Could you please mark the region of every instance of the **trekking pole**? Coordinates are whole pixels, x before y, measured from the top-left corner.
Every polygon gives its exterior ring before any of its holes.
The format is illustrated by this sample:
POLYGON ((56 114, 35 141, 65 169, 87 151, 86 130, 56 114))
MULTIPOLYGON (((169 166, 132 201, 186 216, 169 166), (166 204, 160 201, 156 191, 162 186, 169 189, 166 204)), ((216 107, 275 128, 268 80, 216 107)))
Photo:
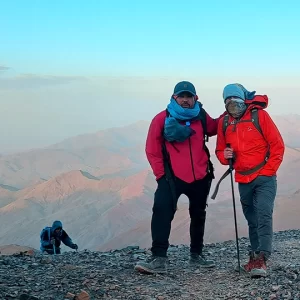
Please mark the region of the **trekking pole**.
MULTIPOLYGON (((238 262, 239 274, 241 273, 240 260, 239 246, 238 239, 237 219, 236 214, 235 197, 234 189, 233 176, 232 172, 233 170, 233 169, 233 158, 229 159, 229 167, 231 179, 232 196, 233 202, 234 218, 235 226, 236 242, 237 254, 238 262)), ((230 144, 225 145, 229 148, 230 148, 230 144)))
POLYGON ((55 242, 53 245, 53 251, 54 255, 56 255, 56 251, 55 242))

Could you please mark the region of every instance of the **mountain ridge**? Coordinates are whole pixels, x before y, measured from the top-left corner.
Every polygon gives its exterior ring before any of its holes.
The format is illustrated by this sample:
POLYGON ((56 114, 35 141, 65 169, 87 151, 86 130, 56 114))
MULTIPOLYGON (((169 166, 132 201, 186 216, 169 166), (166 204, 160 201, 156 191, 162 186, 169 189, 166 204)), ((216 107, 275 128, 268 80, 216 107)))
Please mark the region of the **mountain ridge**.
MULTIPOLYGON (((130 126, 98 132, 98 147, 93 140, 92 134, 85 143, 84 139, 70 140, 44 152, 42 148, 35 152, 20 154, 16 156, 0 157, 0 184, 18 188, 17 192, 0 187, 0 244, 13 243, 25 243, 29 246, 38 247, 40 230, 47 224, 52 224, 54 219, 61 219, 66 229, 78 244, 93 249, 105 250, 112 248, 125 246, 127 241, 144 246, 151 244, 150 227, 154 192, 156 188, 156 182, 145 155, 145 141, 148 128, 147 121, 130 126)), ((297 202, 299 195, 298 171, 300 167, 300 154, 297 145, 300 136, 295 130, 292 138, 294 143, 286 148, 285 157, 278 173, 278 190, 275 205, 275 225, 277 229, 300 226, 296 216, 300 211, 297 202)), ((207 242, 233 238, 232 221, 232 206, 230 181, 226 179, 221 185, 217 199, 213 202, 209 197, 207 228, 205 238, 207 242), (223 229, 217 232, 216 227, 223 229)), ((188 226, 189 219, 187 198, 183 195, 179 200, 178 209, 172 226, 171 239, 173 243, 189 243, 188 226)), ((214 153, 215 137, 211 137, 208 145, 215 168, 216 180, 213 181, 212 192, 216 182, 228 167, 220 165, 214 153)), ((247 228, 238 199, 237 209, 241 235, 247 235, 247 228)), ((291 129, 289 124, 288 130, 282 127, 284 141, 290 137, 286 133, 291 129)), ((300 125, 296 123, 292 126, 297 129, 300 125)), ((280 124, 286 124, 284 119, 280 124)), ((238 196, 237 185, 235 191, 238 196)))

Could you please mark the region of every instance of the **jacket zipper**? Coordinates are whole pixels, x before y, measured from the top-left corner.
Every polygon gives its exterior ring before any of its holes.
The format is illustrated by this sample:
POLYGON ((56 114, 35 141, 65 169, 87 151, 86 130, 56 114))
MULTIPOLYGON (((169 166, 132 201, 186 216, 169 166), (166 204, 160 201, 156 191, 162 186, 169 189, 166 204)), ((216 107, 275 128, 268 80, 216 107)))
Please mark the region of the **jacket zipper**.
POLYGON ((194 169, 193 158, 192 154, 191 141, 189 137, 189 145, 190 153, 191 163, 193 175, 195 182, 196 180, 194 169))

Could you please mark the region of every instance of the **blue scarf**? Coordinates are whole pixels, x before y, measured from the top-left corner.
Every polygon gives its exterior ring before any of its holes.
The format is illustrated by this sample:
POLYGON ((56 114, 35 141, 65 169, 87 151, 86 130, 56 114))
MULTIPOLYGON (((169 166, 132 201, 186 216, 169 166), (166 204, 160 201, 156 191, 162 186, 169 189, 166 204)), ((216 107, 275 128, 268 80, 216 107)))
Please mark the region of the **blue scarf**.
POLYGON ((174 98, 171 98, 170 102, 167 107, 168 111, 169 111, 170 115, 177 119, 182 120, 190 120, 198 116, 198 115, 200 111, 200 107, 198 104, 198 102, 195 103, 194 108, 184 108, 179 105, 174 98))
POLYGON ((184 108, 179 105, 178 104, 175 99, 171 98, 171 100, 167 107, 170 114, 170 116, 165 119, 164 132, 164 137, 167 141, 172 142, 183 142, 192 135, 196 133, 190 126, 190 121, 200 119, 198 118, 200 111, 201 107, 200 103, 196 102, 194 108, 184 108), (181 125, 178 120, 182 121, 186 121, 186 125, 181 125))

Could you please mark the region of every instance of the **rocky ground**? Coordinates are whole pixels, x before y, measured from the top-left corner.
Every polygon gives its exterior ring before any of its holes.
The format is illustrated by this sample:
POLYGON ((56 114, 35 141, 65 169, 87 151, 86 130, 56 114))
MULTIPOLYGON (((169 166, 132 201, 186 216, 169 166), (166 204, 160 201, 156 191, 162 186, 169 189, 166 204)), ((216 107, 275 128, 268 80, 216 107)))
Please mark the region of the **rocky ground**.
MULTIPOLYGON (((80 300, 103 299, 140 299, 151 300, 158 299, 162 300, 171 299, 250 299, 260 300, 271 299, 300 299, 300 231, 294 230, 275 233, 274 238, 274 253, 269 264, 269 273, 266 278, 252 279, 244 274, 240 275, 233 270, 236 263, 236 246, 235 241, 207 245, 205 250, 210 259, 215 259, 217 267, 213 269, 207 270, 189 266, 188 262, 189 250, 187 246, 171 246, 169 253, 169 272, 165 275, 148 275, 140 274, 134 271, 134 266, 137 261, 146 257, 150 251, 131 246, 124 249, 107 252, 92 252, 88 251, 76 252, 69 252, 55 256, 48 256, 30 252, 9 256, 0 256, 0 299, 43 300, 53 300, 76 299, 80 300)), ((246 253, 248 239, 240 239, 241 258, 244 263, 247 258, 246 253)))

